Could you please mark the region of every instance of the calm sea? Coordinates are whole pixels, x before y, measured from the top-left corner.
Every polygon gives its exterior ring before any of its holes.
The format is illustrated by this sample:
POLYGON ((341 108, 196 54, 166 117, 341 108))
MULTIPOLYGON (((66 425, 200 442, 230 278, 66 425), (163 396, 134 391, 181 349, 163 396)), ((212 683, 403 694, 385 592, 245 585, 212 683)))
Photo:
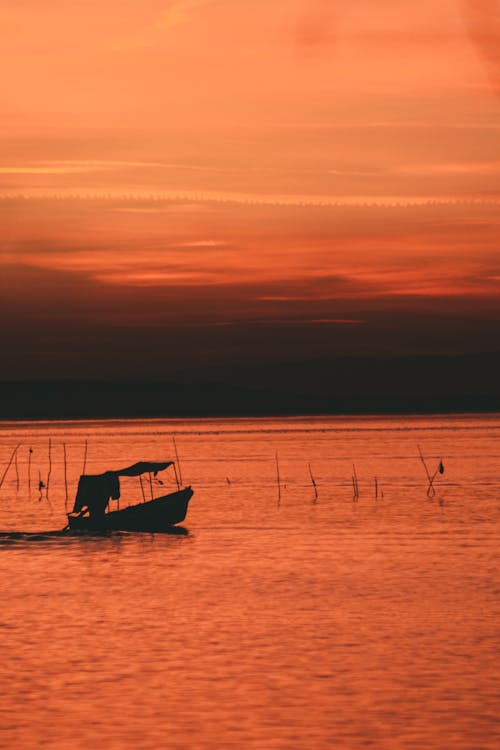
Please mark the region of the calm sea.
MULTIPOLYGON (((389 748, 494 750, 500 746, 499 656, 500 415, 455 417, 327 418, 0 423, 0 480, 16 445, 20 445, 0 490, 0 530, 26 533, 0 535, 0 747, 10 749, 177 749, 254 748, 260 750, 389 748), (46 533, 65 526, 65 462, 70 505, 86 457, 87 474, 120 468, 138 460, 161 460, 174 458, 174 434, 184 482, 195 489, 183 535, 117 534, 106 537, 73 538, 46 533), (442 459, 445 473, 436 473, 434 497, 429 498, 419 446, 433 475, 442 459), (37 491, 40 477, 45 484, 50 470, 49 491, 37 491), (353 500, 353 473, 357 476, 359 498, 353 500), (278 494, 276 455, 281 479, 278 494)), ((141 498, 138 478, 122 483, 122 500, 141 498)), ((158 495, 166 485, 144 488, 158 495)), ((167 471, 166 487, 175 485, 167 471)))

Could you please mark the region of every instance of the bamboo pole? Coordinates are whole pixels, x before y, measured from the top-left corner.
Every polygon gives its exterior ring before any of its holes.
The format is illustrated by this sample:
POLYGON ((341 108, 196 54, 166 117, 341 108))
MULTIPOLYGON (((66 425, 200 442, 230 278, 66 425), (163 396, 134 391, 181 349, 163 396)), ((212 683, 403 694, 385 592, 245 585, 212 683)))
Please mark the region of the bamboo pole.
POLYGON ((309 473, 314 490, 315 495, 314 502, 316 502, 318 497, 318 492, 316 483, 312 473, 311 465, 309 462, 308 465, 309 473))
POLYGON ((359 497, 359 491, 358 480, 355 466, 353 463, 353 477, 354 495, 354 499, 357 501, 359 497))
POLYGON ((29 494, 31 490, 31 461, 33 450, 30 446, 28 453, 28 484, 29 494))
POLYGON ((435 497, 436 491, 434 485, 434 481, 438 474, 444 474, 444 467, 443 462, 441 457, 438 465, 436 469, 429 479, 429 485, 427 493, 429 497, 435 497))
POLYGON ((65 496, 65 509, 67 512, 68 508, 68 495, 67 472, 67 458, 66 445, 67 444, 63 443, 64 466, 64 474, 65 496))
POLYGON ((177 489, 180 490, 180 486, 181 487, 177 469, 176 463, 173 463, 173 465, 177 489))
POLYGON ((88 441, 86 438, 85 442, 84 457, 83 462, 82 475, 86 474, 85 473, 87 458, 88 445, 88 441))
POLYGON ((278 452, 276 451, 275 455, 276 469, 276 473, 277 491, 278 495, 277 496, 277 502, 278 506, 280 506, 281 500, 281 491, 280 476, 279 465, 278 452))
POLYGON ((433 486, 433 483, 436 473, 432 477, 429 471, 421 450, 419 445, 417 447, 419 452, 419 456, 422 463, 424 467, 429 484, 427 488, 427 493, 426 493, 428 497, 435 497, 435 490, 433 486))
POLYGON ((14 462, 16 477, 16 493, 20 492, 19 491, 19 477, 18 456, 18 451, 16 450, 14 457, 14 462))
POLYGON ((49 438, 48 447, 48 458, 49 466, 48 470, 46 486, 47 495, 48 497, 50 481, 52 470, 52 449, 51 438, 49 438))
POLYGON ((179 488, 182 484, 182 473, 181 466, 177 449, 177 446, 174 434, 172 437, 174 448, 179 475, 179 488))
POLYGON ((430 478, 429 480, 429 484, 427 492, 428 497, 435 497, 436 491, 433 484, 435 478, 437 474, 437 470, 430 478))
POLYGON ((140 483, 141 491, 143 499, 143 502, 146 502, 145 492, 144 490, 142 478, 142 475, 139 475, 139 479, 140 483))
POLYGON ((21 447, 19 443, 14 449, 11 455, 7 465, 5 469, 1 479, 0 480, 0 489, 2 486, 4 481, 10 467, 19 447, 21 447))

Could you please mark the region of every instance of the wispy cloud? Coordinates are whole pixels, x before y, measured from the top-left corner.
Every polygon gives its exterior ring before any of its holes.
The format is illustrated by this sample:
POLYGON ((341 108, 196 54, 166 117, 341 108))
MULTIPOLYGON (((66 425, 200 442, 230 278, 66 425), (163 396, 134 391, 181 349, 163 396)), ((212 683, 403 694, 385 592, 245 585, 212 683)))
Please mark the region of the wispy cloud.
MULTIPOLYGON (((452 205, 467 202, 473 204, 500 205, 500 192, 481 195, 477 193, 455 195, 451 194, 404 195, 400 194, 360 194, 356 195, 342 194, 335 195, 329 194, 320 195, 302 194, 269 194, 216 191, 156 191, 152 190, 136 191, 128 191, 116 188, 102 189, 97 188, 79 189, 61 187, 60 189, 32 188, 25 190, 6 188, 0 191, 0 200, 12 198, 58 200, 65 198, 76 200, 125 201, 130 204, 151 201, 176 202, 193 205, 204 204, 232 204, 249 206, 316 207, 359 206, 370 207, 423 206, 431 204, 438 205, 452 205)), ((134 210, 133 205, 128 210, 134 210)), ((158 212, 165 210, 161 208, 158 212)))
POLYGON ((127 168, 158 169, 156 168, 212 172, 217 171, 224 172, 229 170, 213 166, 171 162, 92 159, 84 160, 43 160, 30 164, 14 164, 0 166, 0 174, 67 174, 117 170, 127 168))
POLYGON ((404 165, 399 168, 393 169, 394 173, 405 175, 456 175, 479 174, 500 174, 500 159, 492 159, 490 160, 425 163, 423 164, 404 165))
POLYGON ((177 247, 196 248, 208 248, 225 247, 228 243, 221 241, 206 239, 208 240, 200 240, 181 242, 176 244, 177 247))
POLYGON ((209 6, 216 4, 220 4, 221 0, 172 0, 166 8, 161 13, 154 25, 156 29, 166 29, 187 21, 197 12, 209 6))
POLYGON ((89 165, 56 165, 54 164, 45 166, 41 164, 40 165, 20 166, 15 165, 7 166, 0 166, 0 175, 57 175, 74 174, 92 172, 102 168, 89 165))
POLYGON ((228 0, 171 0, 166 3, 159 13, 151 17, 147 23, 133 34, 115 41, 112 46, 115 51, 124 51, 144 48, 156 44, 167 33, 179 26, 194 20, 199 13, 211 6, 218 5, 228 0))
POLYGON ((314 2, 309 2, 302 12, 299 21, 296 32, 296 42, 299 49, 303 54, 311 55, 317 53, 320 48, 326 44, 332 44, 336 38, 338 22, 339 10, 331 0, 314 0, 314 2))
POLYGON ((472 40, 481 60, 485 63, 493 86, 497 93, 500 94, 500 7, 497 0, 462 0, 465 22, 472 40))

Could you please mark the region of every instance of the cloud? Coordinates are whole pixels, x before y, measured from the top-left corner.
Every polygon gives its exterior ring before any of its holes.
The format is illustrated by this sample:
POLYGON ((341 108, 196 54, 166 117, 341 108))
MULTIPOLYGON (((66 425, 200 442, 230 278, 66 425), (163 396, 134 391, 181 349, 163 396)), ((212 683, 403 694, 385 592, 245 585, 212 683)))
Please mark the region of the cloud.
POLYGON ((313 54, 318 51, 321 47, 327 44, 331 45, 334 41, 337 35, 338 13, 331 0, 316 0, 307 4, 307 9, 303 11, 296 30, 296 43, 301 52, 305 54, 313 54))
POLYGON ((214 172, 220 172, 231 171, 225 169, 203 165, 148 161, 117 160, 87 159, 85 160, 44 160, 31 164, 16 164, 0 166, 0 174, 10 175, 19 174, 68 174, 115 170, 126 168, 160 168, 214 172))
POLYGON ((211 6, 220 5, 228 0, 170 0, 162 10, 153 16, 145 26, 134 34, 123 38, 113 44, 113 49, 117 51, 124 51, 144 48, 156 44, 166 32, 194 20, 199 13, 211 6))
POLYGON ((33 188, 26 190, 10 187, 0 190, 0 200, 17 199, 59 200, 66 199, 86 201, 93 200, 114 202, 122 200, 129 203, 149 201, 176 202, 186 204, 230 204, 246 206, 291 207, 373 207, 400 207, 423 206, 431 204, 452 205, 467 202, 471 204, 500 205, 500 194, 488 194, 482 195, 475 193, 455 195, 451 194, 330 194, 319 195, 307 194, 267 194, 204 190, 196 191, 139 190, 129 191, 118 188, 101 189, 97 188, 78 189, 61 187, 57 189, 33 188))
POLYGON ((84 173, 97 171, 103 169, 102 165, 98 167, 89 164, 71 165, 58 165, 54 164, 45 166, 42 164, 38 165, 23 166, 13 165, 0 167, 0 175, 58 175, 84 173))
POLYGON ((392 170, 397 174, 418 175, 451 175, 484 174, 500 174, 500 159, 492 159, 490 160, 485 160, 433 163, 424 164, 404 165, 397 169, 392 170))
POLYGON ((214 0, 174 0, 164 9, 155 23, 155 28, 160 29, 166 29, 188 20, 197 12, 206 7, 214 4, 214 0))
POLYGON ((462 0, 465 22, 470 36, 481 59, 486 66, 491 81, 496 93, 500 95, 500 3, 496 0, 462 0))
POLYGON ((227 247, 228 243, 221 241, 206 239, 208 240, 200 240, 188 241, 177 243, 177 247, 196 248, 206 248, 227 247))

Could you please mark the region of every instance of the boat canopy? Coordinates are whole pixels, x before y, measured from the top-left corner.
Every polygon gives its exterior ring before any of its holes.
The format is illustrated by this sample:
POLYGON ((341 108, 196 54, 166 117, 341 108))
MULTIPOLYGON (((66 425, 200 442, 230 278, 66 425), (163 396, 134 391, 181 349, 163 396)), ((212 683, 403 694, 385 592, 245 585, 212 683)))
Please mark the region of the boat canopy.
POLYGON ((148 462, 140 461, 124 469, 112 472, 118 476, 127 476, 129 477, 138 476, 145 473, 151 473, 156 474, 160 471, 164 470, 174 463, 172 461, 159 463, 157 462, 148 462))
POLYGON ((138 462, 121 470, 109 471, 99 475, 81 475, 73 509, 73 513, 78 513, 87 507, 91 515, 103 514, 111 498, 116 500, 120 498, 120 487, 119 476, 134 477, 147 473, 155 474, 169 467, 174 462, 170 462, 138 462))

